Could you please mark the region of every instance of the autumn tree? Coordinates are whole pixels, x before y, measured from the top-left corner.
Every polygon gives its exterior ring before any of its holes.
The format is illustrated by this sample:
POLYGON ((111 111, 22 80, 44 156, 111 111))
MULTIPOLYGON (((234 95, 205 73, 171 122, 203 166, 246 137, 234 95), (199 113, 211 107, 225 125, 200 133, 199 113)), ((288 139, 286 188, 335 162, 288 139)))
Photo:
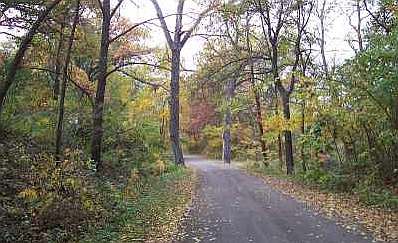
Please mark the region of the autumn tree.
MULTIPOLYGON (((71 58, 72 50, 75 39, 75 34, 76 28, 78 24, 80 12, 80 0, 77 0, 73 18, 72 23, 69 39, 67 46, 65 61, 62 74, 62 79, 59 96, 58 119, 57 123, 56 136, 56 155, 58 162, 60 159, 62 146, 63 124, 64 120, 65 98, 68 81, 69 70, 71 58)), ((58 71, 56 66, 56 76, 59 76, 58 71)), ((56 86, 58 81, 56 80, 56 86)), ((61 42, 63 38, 59 41, 61 42)))
POLYGON ((180 103, 179 99, 180 89, 181 54, 181 51, 197 27, 205 16, 214 7, 212 3, 210 7, 201 13, 199 15, 192 25, 188 30, 183 30, 183 20, 185 0, 179 0, 178 3, 175 15, 176 20, 174 30, 170 30, 170 29, 166 22, 165 16, 157 0, 151 0, 159 20, 169 48, 171 53, 171 69, 170 92, 170 125, 169 130, 171 143, 176 164, 184 165, 184 161, 183 154, 180 142, 180 103))
MULTIPOLYGON (((271 67, 276 88, 280 94, 284 118, 289 121, 291 117, 290 97, 298 80, 296 72, 300 59, 300 54, 302 50, 301 42, 310 18, 313 7, 312 1, 288 1, 273 1, 269 2, 255 1, 255 5, 261 19, 263 26, 263 33, 267 40, 267 44, 270 51, 271 67), (287 39, 287 31, 293 28, 295 32, 290 49, 290 57, 292 61, 289 65, 291 75, 285 79, 287 86, 284 83, 284 77, 281 76, 282 69, 281 62, 281 46, 287 39), (288 23, 294 23, 291 25, 288 23)), ((293 148, 292 131, 287 128, 284 131, 284 139, 286 166, 288 174, 294 174, 293 148)))

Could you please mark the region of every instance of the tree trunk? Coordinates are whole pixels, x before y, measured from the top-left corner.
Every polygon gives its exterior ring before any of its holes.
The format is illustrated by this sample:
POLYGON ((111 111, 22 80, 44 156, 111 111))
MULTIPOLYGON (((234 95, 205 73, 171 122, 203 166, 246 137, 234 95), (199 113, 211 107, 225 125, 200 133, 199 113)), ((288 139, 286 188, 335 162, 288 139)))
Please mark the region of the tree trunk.
POLYGON ((259 139, 261 147, 261 151, 262 155, 263 163, 268 166, 267 159, 268 161, 267 152, 267 147, 266 142, 264 136, 264 131, 261 106, 261 101, 259 93, 256 86, 255 76, 254 69, 253 53, 252 46, 250 42, 250 26, 249 22, 250 22, 249 18, 247 15, 246 34, 246 44, 249 52, 250 70, 250 79, 252 87, 255 100, 256 114, 256 121, 259 132, 259 139))
POLYGON ((267 151, 267 147, 266 142, 264 138, 264 131, 262 114, 261 105, 260 95, 256 89, 255 81, 254 80, 254 75, 253 64, 251 61, 251 81, 254 95, 255 99, 256 115, 256 122, 258 127, 259 133, 259 139, 261 146, 261 151, 264 165, 268 165, 267 160, 268 160, 267 151))
POLYGON ((232 100, 234 93, 234 81, 230 80, 229 80, 225 88, 226 102, 226 108, 224 121, 223 142, 223 159, 224 163, 229 164, 231 163, 232 157, 232 143, 231 145, 232 140, 231 136, 232 118, 232 112, 231 110, 232 100))
MULTIPOLYGON (((288 129, 287 129, 283 131, 283 132, 285 140, 285 156, 286 160, 287 174, 290 175, 294 174, 294 166, 293 153, 293 149, 292 132, 288 129)), ((289 94, 285 93, 280 94, 282 98, 282 102, 284 118, 288 121, 290 120, 290 99, 289 94)))
POLYGON ((68 45, 67 54, 63 71, 63 78, 60 93, 59 101, 58 118, 56 134, 56 151, 55 155, 56 157, 56 161, 60 161, 61 157, 63 128, 65 102, 65 98, 67 86, 68 75, 68 71, 74 40, 75 32, 79 17, 80 4, 80 0, 77 0, 74 18, 70 36, 68 45))
POLYGON ((12 62, 7 73, 4 83, 0 83, 0 118, 3 111, 7 93, 14 81, 16 75, 25 53, 29 46, 34 36, 37 32, 41 24, 47 17, 50 13, 57 5, 61 0, 54 0, 39 16, 30 29, 22 41, 12 62))
POLYGON ((178 165, 184 165, 184 161, 182 149, 180 143, 180 133, 179 126, 180 122, 179 118, 180 110, 179 98, 180 88, 179 84, 180 78, 180 54, 181 50, 178 46, 176 49, 172 50, 172 67, 170 89, 170 126, 169 128, 171 144, 175 158, 175 163, 178 165))
MULTIPOLYGON (((283 148, 282 140, 280 132, 278 132, 278 140, 277 144, 278 150, 278 159, 280 164, 280 168, 282 171, 284 162, 283 159, 283 153, 282 146, 283 148)), ((279 111, 278 98, 279 100, 278 90, 275 85, 275 115, 278 116, 279 116, 279 111)), ((274 79, 277 80, 278 78, 277 74, 274 74, 274 79)))
POLYGON ((363 39, 361 30, 362 24, 361 8, 360 4, 360 0, 357 0, 356 4, 357 12, 357 26, 356 33, 357 31, 358 44, 360 52, 363 52, 364 49, 363 44, 363 39))
MULTIPOLYGON (((305 136, 305 102, 304 100, 302 106, 301 123, 301 130, 302 136, 305 136)), ((303 171, 306 172, 307 170, 306 159, 305 154, 304 143, 302 142, 301 150, 302 166, 303 171)))
POLYGON ((262 156, 263 160, 263 163, 268 166, 268 161, 267 163, 268 158, 267 153, 267 147, 266 142, 264 136, 264 131, 262 115, 260 99, 258 92, 255 91, 256 106, 257 112, 256 117, 256 121, 258 126, 260 139, 262 156))
POLYGON ((92 159, 96 164, 97 171, 102 170, 102 164, 101 160, 103 129, 102 125, 103 121, 104 103, 105 94, 107 77, 107 69, 109 49, 109 35, 111 18, 110 5, 110 0, 104 0, 102 8, 103 8, 102 32, 100 52, 99 71, 97 88, 94 107, 93 112, 93 129, 92 134, 91 153, 92 159))
POLYGON ((280 169, 283 170, 283 163, 284 165, 283 156, 283 148, 282 150, 283 144, 281 135, 278 131, 278 145, 277 143, 278 149, 278 158, 280 165, 280 169))
POLYGON ((393 102, 392 113, 392 125, 393 129, 394 129, 398 131, 398 95, 395 95, 394 99, 392 99, 396 102, 393 102))
POLYGON ((320 17, 321 33, 320 45, 323 68, 324 74, 327 78, 329 75, 329 71, 326 56, 326 52, 325 47, 326 43, 325 38, 325 26, 326 10, 326 6, 327 0, 324 0, 322 6, 321 15, 320 17))
POLYGON ((339 160, 339 165, 342 165, 343 161, 340 151, 337 141, 337 133, 336 131, 337 129, 334 125, 333 131, 331 131, 333 139, 333 144, 334 142, 336 152, 339 160))
POLYGON ((66 20, 64 16, 64 20, 61 24, 60 35, 59 39, 60 38, 57 49, 55 64, 55 72, 54 81, 53 92, 53 96, 55 100, 58 100, 60 92, 60 76, 62 61, 62 52, 64 40, 64 34, 65 22, 66 20))

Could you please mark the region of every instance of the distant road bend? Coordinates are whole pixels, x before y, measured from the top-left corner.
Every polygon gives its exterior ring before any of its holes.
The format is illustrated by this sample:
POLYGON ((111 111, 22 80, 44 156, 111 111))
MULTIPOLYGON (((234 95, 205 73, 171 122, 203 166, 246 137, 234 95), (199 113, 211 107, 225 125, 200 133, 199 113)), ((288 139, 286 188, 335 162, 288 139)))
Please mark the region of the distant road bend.
POLYGON ((196 156, 187 156, 186 160, 188 165, 197 169, 200 177, 200 183, 198 194, 195 198, 188 214, 182 224, 179 234, 175 237, 174 242, 198 242, 239 243, 251 242, 262 243, 283 243, 287 242, 302 243, 308 242, 337 243, 358 243, 373 242, 371 238, 358 232, 349 232, 331 220, 324 218, 295 200, 274 190, 262 180, 235 168, 223 165, 222 162, 212 161, 196 156))

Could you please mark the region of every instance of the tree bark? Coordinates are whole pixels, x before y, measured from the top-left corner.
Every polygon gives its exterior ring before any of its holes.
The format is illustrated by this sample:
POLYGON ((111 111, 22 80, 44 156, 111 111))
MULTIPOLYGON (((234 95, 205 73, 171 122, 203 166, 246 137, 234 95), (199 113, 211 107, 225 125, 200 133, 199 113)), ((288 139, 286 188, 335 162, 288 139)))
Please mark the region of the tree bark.
POLYGON ((53 96, 55 100, 58 100, 58 97, 60 93, 60 75, 62 63, 62 52, 64 40, 64 35, 65 21, 66 21, 64 16, 64 20, 61 24, 60 35, 59 39, 60 38, 57 49, 56 58, 54 79, 53 96))
POLYGON ((96 94, 94 107, 93 112, 93 129, 92 133, 91 154, 92 159, 96 164, 97 171, 101 171, 103 167, 101 159, 103 130, 103 122, 104 102, 106 86, 107 76, 107 69, 109 49, 110 25, 111 21, 110 0, 104 0, 103 2, 102 11, 103 15, 100 54, 99 69, 97 89, 96 94))
POLYGON ((229 164, 231 163, 232 157, 232 140, 231 136, 232 118, 232 113, 231 109, 232 101, 234 93, 234 82, 232 79, 227 82, 226 88, 225 86, 226 104, 226 108, 224 120, 223 142, 223 159, 224 163, 229 164))
MULTIPOLYGON (((279 77, 278 58, 277 39, 272 39, 270 34, 269 37, 271 41, 272 49, 272 69, 274 82, 275 98, 275 115, 277 116, 279 115, 279 111, 278 98, 279 97, 278 92, 279 92, 277 82, 279 82, 279 77)), ((281 135, 279 132, 278 137, 278 157, 281 167, 282 170, 283 168, 283 161, 282 140, 281 135)))
POLYGON ((283 160, 283 143, 281 134, 278 131, 278 140, 277 144, 278 148, 278 158, 280 165, 280 169, 283 170, 284 161, 283 160))
POLYGON ((329 75, 329 71, 326 56, 326 52, 325 47, 326 43, 325 38, 325 31, 326 33, 325 26, 326 10, 326 6, 327 0, 324 0, 322 6, 321 12, 319 17, 320 21, 321 29, 321 33, 320 48, 322 60, 324 74, 327 78, 329 75))
POLYGON ((362 26, 362 20, 361 11, 360 0, 357 0, 356 2, 357 14, 357 18, 358 24, 357 22, 357 27, 356 31, 358 40, 358 44, 360 52, 363 52, 364 49, 363 44, 363 39, 361 30, 362 26))
POLYGON ((392 125, 393 129, 397 130, 398 132, 398 95, 395 95, 394 99, 393 97, 394 102, 393 100, 392 115, 392 125))
POLYGON ((192 26, 186 31, 182 30, 183 25, 182 20, 185 0, 179 0, 178 3, 176 16, 176 20, 173 38, 165 20, 162 10, 157 0, 150 0, 154 6, 169 48, 172 54, 171 72, 170 93, 170 125, 169 129, 172 148, 174 155, 175 163, 178 165, 184 165, 184 158, 180 142, 179 113, 180 112, 179 101, 180 64, 180 59, 181 51, 187 41, 191 36, 195 28, 197 27, 204 16, 210 9, 208 9, 201 13, 192 26))
MULTIPOLYGON (((305 109, 306 105, 305 101, 303 101, 301 115, 301 130, 302 136, 305 136, 305 109)), ((302 143, 301 149, 302 167, 303 171, 306 172, 307 170, 306 160, 305 153, 305 149, 303 141, 302 143)))
MULTIPOLYGON (((290 129, 286 129, 283 131, 285 142, 285 155, 287 171, 287 174, 290 175, 294 174, 294 167, 293 152, 293 148, 292 133, 290 129)), ((283 109, 284 118, 288 121, 290 121, 290 96, 289 94, 285 92, 281 92, 282 103, 283 109)))
POLYGON ((68 72, 74 40, 76 28, 79 18, 80 4, 80 0, 77 0, 74 18, 68 44, 67 54, 63 71, 63 76, 59 98, 58 118, 56 134, 56 150, 55 154, 56 158, 56 161, 60 161, 62 152, 61 153, 62 147, 63 125, 64 118, 65 102, 65 97, 66 93, 68 76, 68 72))
POLYGON ((54 0, 51 4, 47 6, 45 10, 39 15, 38 19, 34 22, 32 26, 26 35, 23 39, 11 64, 8 71, 4 82, 0 84, 0 118, 3 111, 5 103, 7 93, 11 86, 15 80, 16 75, 20 65, 24 57, 25 53, 29 46, 34 36, 37 32, 42 23, 47 17, 50 13, 62 0, 54 0))
POLYGON ((184 165, 184 161, 182 149, 180 143, 180 131, 179 127, 180 123, 179 119, 180 109, 179 97, 180 87, 179 83, 180 81, 180 51, 181 51, 178 47, 177 50, 172 50, 172 65, 170 89, 170 122, 169 126, 170 138, 173 151, 175 158, 175 163, 178 165, 184 165))
POLYGON ((263 159, 263 163, 268 166, 268 161, 267 163, 268 158, 267 153, 267 147, 266 142, 264 136, 264 131, 262 114, 261 107, 260 97, 257 91, 256 90, 254 91, 255 95, 256 108, 257 112, 256 117, 256 121, 259 131, 259 138, 261 146, 262 157, 263 159))

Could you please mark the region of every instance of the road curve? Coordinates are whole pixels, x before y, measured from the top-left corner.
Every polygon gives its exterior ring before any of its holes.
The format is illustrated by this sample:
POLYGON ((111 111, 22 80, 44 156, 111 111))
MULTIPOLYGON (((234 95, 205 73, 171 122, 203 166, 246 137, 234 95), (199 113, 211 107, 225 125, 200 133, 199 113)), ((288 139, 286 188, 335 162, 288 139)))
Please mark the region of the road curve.
POLYGON ((182 243, 195 242, 240 243, 250 242, 263 243, 283 243, 287 242, 302 243, 308 242, 337 243, 358 243, 373 242, 370 237, 358 232, 349 232, 332 220, 326 219, 301 203, 288 196, 282 194, 274 190, 261 179, 251 176, 240 170, 223 165, 222 162, 212 161, 195 156, 187 156, 186 160, 188 165, 196 169, 199 173, 200 181, 198 192, 189 211, 185 217, 180 227, 180 231, 173 241, 182 243))

